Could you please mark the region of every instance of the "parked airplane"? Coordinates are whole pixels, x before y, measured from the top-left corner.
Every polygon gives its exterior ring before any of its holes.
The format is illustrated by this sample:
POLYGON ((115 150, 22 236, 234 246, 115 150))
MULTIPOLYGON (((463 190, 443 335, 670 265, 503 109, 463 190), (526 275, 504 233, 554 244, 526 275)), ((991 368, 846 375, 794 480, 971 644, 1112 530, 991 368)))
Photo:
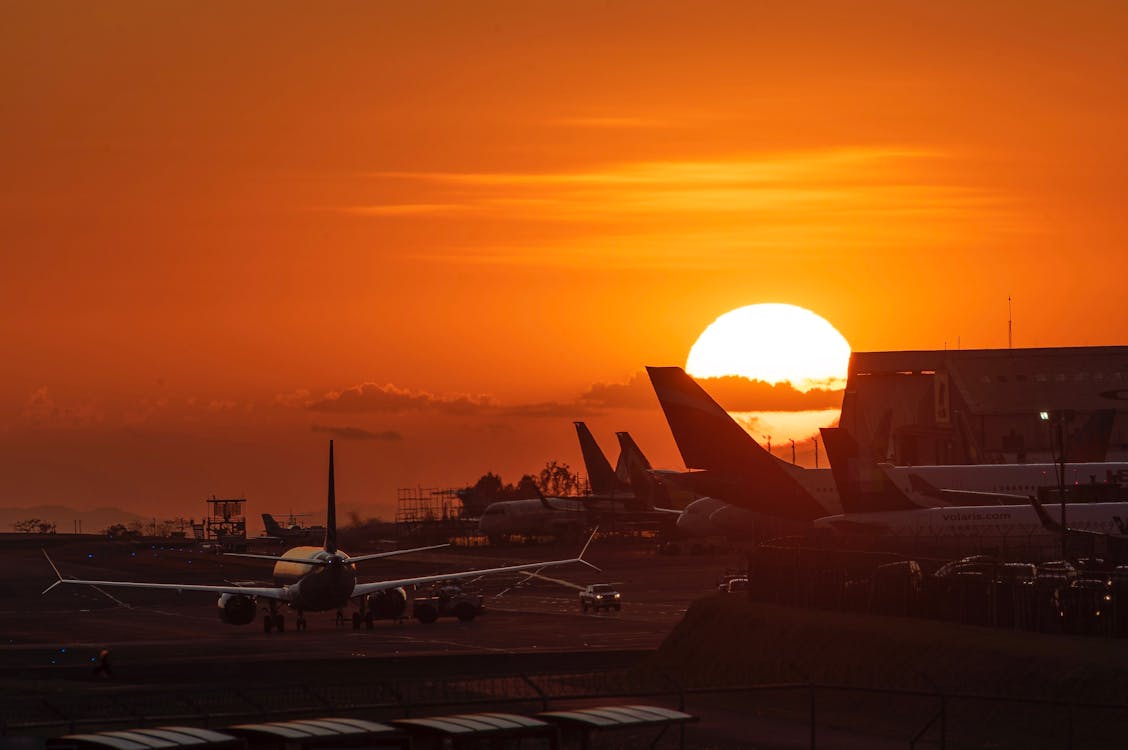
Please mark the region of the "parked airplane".
POLYGON ((616 471, 612 471, 610 464, 584 422, 574 422, 593 493, 577 496, 544 497, 494 502, 487 507, 479 520, 479 531, 491 537, 520 534, 562 536, 576 535, 596 524, 607 522, 649 524, 661 524, 676 515, 679 511, 653 507, 652 502, 654 481, 649 474, 650 463, 627 433, 617 433, 621 449, 616 471))
POLYGON ((610 463, 585 423, 577 420, 574 424, 576 430, 591 492, 589 497, 615 499, 629 495, 633 497, 629 476, 623 476, 626 472, 622 452, 616 468, 612 469, 610 463))
POLYGON ((293 516, 288 526, 282 526, 270 513, 263 513, 262 518, 264 525, 265 535, 270 538, 282 540, 311 539, 324 535, 325 526, 302 526, 293 521, 293 516))
POLYGON ((275 586, 212 585, 71 579, 64 578, 48 555, 43 551, 58 578, 43 594, 60 584, 79 584, 92 586, 206 592, 218 594, 219 619, 230 624, 245 625, 254 619, 260 606, 264 609, 263 624, 265 632, 285 630, 285 623, 280 607, 286 606, 297 612, 297 629, 306 629, 305 612, 337 610, 343 618, 343 610, 351 605, 358 606, 352 617, 354 629, 363 621, 371 628, 374 618, 395 618, 403 615, 407 605, 406 587, 494 574, 533 570, 579 562, 592 567, 583 557, 595 533, 576 558, 361 583, 357 581, 356 564, 363 561, 435 548, 427 547, 351 557, 337 548, 333 444, 330 440, 327 515, 323 547, 301 546, 292 548, 280 556, 260 555, 243 553, 236 556, 274 561, 275 586))
POLYGON ((693 535, 706 535, 708 530, 739 538, 765 538, 806 528, 814 519, 842 512, 831 471, 823 469, 807 469, 790 464, 768 453, 698 384, 679 367, 646 367, 654 388, 686 467, 699 470, 686 473, 682 478, 664 477, 666 481, 683 482, 704 498, 689 505, 679 520, 679 527, 693 535), (702 520, 708 509, 707 524, 702 520))
MULTIPOLYGON (((1060 547, 1061 506, 1054 504, 1038 509, 1027 504, 1017 505, 932 507, 909 510, 840 514, 816 520, 814 526, 844 536, 863 537, 869 542, 888 546, 887 542, 899 542, 917 553, 957 556, 986 552, 1001 556, 1017 555, 1024 559, 1057 557, 1060 547)), ((1128 538, 1128 502, 1107 502, 1103 503, 1073 503, 1066 506, 1065 522, 1070 530, 1124 539, 1128 538)))
MULTIPOLYGON (((1003 505, 1028 505, 1030 496, 1057 489, 1061 464, 993 464, 930 466, 893 466, 863 455, 859 445, 847 429, 840 428, 822 428, 822 436, 844 511, 850 513, 908 510, 940 506, 1003 505)), ((1085 502, 1122 500, 1128 492, 1128 463, 1066 463, 1064 477, 1067 500, 1085 502)))

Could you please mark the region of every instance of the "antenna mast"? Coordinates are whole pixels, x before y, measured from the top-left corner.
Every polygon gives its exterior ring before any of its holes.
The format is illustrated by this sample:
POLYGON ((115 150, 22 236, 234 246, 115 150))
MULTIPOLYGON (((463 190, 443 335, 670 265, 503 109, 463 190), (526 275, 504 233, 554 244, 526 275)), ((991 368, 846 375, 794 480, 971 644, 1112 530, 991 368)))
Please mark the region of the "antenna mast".
POLYGON ((1012 303, 1012 298, 1008 295, 1008 349, 1013 348, 1013 326, 1012 303))

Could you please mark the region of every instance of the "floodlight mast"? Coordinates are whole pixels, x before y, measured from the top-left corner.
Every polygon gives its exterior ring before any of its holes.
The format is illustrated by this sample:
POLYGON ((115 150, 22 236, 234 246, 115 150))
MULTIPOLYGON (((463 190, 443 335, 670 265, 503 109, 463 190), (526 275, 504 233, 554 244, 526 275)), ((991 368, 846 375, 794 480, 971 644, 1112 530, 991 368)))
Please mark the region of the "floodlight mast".
POLYGON ((1066 519, 1065 470, 1064 422, 1073 415, 1065 411, 1053 410, 1055 411, 1041 411, 1039 415, 1042 421, 1050 422, 1051 429, 1050 439, 1051 456, 1052 462, 1057 463, 1057 482, 1059 495, 1061 535, 1061 557, 1064 562, 1067 558, 1067 547, 1068 529, 1066 519), (1054 446, 1055 432, 1058 451, 1056 461, 1054 457, 1054 446))

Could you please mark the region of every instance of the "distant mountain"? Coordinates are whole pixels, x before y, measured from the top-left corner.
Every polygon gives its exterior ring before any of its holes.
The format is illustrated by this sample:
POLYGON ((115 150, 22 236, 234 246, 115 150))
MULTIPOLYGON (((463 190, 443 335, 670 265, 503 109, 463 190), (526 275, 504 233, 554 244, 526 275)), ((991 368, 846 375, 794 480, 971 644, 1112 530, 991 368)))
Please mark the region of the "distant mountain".
POLYGON ((34 518, 55 524, 57 533, 75 533, 77 524, 81 524, 80 530, 84 533, 97 533, 114 524, 126 524, 135 520, 143 520, 141 516, 118 508, 106 507, 83 511, 57 505, 43 505, 24 508, 0 508, 0 532, 14 532, 13 523, 34 518))

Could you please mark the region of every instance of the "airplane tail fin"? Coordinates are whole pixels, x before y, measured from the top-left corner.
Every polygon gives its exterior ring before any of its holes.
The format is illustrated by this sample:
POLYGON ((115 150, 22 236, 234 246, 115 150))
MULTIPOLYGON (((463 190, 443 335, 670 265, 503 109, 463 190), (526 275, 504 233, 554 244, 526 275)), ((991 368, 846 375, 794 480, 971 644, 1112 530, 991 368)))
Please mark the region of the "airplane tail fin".
POLYGON ((862 451, 857 441, 847 429, 842 427, 831 427, 820 430, 842 506, 845 513, 862 513, 904 510, 919 510, 921 506, 913 502, 885 473, 871 457, 862 455, 862 451))
POLYGON ((576 429, 591 490, 595 494, 610 494, 621 488, 617 486, 617 478, 608 460, 596 442, 592 434, 584 422, 578 421, 573 423, 576 429))
POLYGON ((329 449, 328 492, 326 527, 324 543, 324 549, 328 552, 333 553, 337 552, 337 533, 335 499, 334 459, 333 446, 333 441, 329 440, 329 449))
POLYGON ((734 504, 765 514, 793 520, 811 520, 827 515, 826 511, 809 492, 804 489, 789 471, 789 466, 767 452, 695 381, 679 367, 646 367, 653 386, 685 465, 691 469, 705 469, 713 478, 734 487, 728 496, 713 494, 734 504))
POLYGON ((1116 412, 1112 409, 1103 409, 1092 412, 1086 422, 1072 434, 1066 442, 1065 461, 1073 463, 1105 463, 1116 412))
POLYGON ((280 536, 283 534, 283 530, 271 514, 267 513, 263 513, 262 518, 266 534, 272 536, 280 536))
POLYGON ((620 446, 620 454, 616 472, 617 477, 622 486, 628 488, 638 502, 647 507, 653 507, 655 499, 656 482, 650 473, 652 466, 628 432, 617 432, 616 436, 620 446))

